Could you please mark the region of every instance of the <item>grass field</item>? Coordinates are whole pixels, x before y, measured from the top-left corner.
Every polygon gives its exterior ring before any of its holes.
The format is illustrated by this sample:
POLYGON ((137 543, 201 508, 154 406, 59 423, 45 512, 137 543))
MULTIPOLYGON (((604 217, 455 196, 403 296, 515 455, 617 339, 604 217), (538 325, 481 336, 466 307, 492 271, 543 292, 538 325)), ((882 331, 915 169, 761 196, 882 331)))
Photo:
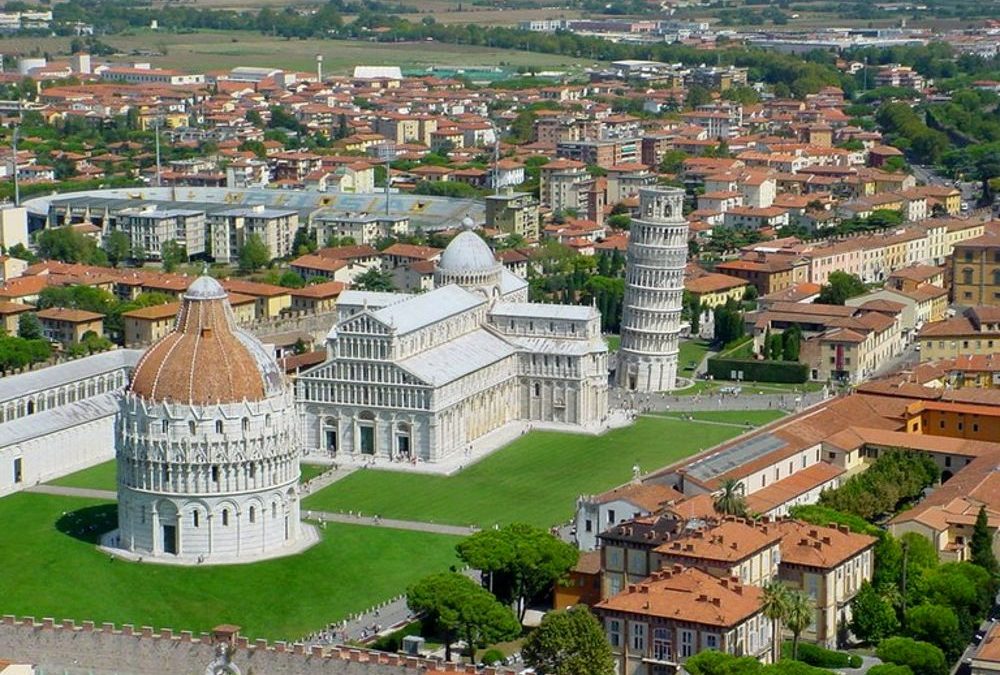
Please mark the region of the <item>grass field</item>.
POLYGON ((785 413, 775 410, 752 410, 750 411, 701 411, 686 413, 678 412, 656 413, 657 416, 677 419, 686 418, 690 415, 695 420, 699 421, 718 422, 741 425, 748 423, 753 426, 760 426, 784 417, 785 413))
POLYGON ((547 527, 567 520, 573 512, 576 496, 603 491, 628 480, 634 463, 646 471, 662 467, 740 434, 740 428, 694 423, 675 419, 644 417, 629 427, 615 430, 599 437, 537 431, 524 436, 502 450, 450 477, 372 470, 358 471, 307 498, 302 505, 306 509, 344 512, 353 510, 385 517, 458 524, 477 524, 484 527, 497 523, 523 521, 547 527))
POLYGON ((300 482, 305 483, 331 468, 330 466, 317 464, 300 463, 300 482))
POLYGON ((679 370, 678 375, 685 377, 691 377, 705 355, 709 351, 710 345, 707 341, 699 339, 692 339, 681 342, 679 349, 678 362, 679 370))
POLYGON ((80 525, 67 522, 75 515, 83 523, 96 522, 98 532, 111 528, 115 520, 115 504, 93 500, 23 493, 0 499, 0 519, 4 524, 4 536, 0 538, 0 559, 4 560, 2 613, 125 623, 205 632, 221 622, 242 625, 244 635, 274 639, 297 639, 347 615, 404 592, 406 586, 427 574, 447 569, 455 560, 455 537, 373 527, 331 524, 323 531, 323 541, 298 556, 246 565, 214 567, 177 567, 113 561, 94 547, 93 533, 80 534, 80 525))
MULTIPOLYGON (((340 40, 287 40, 248 31, 208 31, 186 34, 141 31, 131 35, 114 35, 102 39, 112 46, 126 53, 135 50, 155 50, 167 53, 163 56, 140 58, 157 66, 193 72, 231 68, 237 66, 269 66, 315 72, 315 54, 324 55, 324 73, 350 73, 356 65, 395 65, 408 67, 441 66, 533 66, 546 69, 566 70, 591 62, 564 56, 540 54, 531 52, 429 42, 395 44, 340 40)), ((4 53, 28 53, 35 48, 53 54, 68 54, 71 37, 56 38, 13 38, 3 40, 4 53)))

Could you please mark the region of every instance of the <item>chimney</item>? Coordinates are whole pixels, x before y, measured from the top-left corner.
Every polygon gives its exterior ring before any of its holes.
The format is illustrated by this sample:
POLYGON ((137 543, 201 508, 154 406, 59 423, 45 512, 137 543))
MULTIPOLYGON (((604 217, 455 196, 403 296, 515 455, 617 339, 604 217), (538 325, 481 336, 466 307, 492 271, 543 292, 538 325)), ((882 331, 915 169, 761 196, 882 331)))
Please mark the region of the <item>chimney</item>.
POLYGON ((709 598, 708 598, 707 594, 700 594, 697 598, 698 603, 699 602, 704 602, 708 601, 709 598))
POLYGON ((729 588, 729 580, 725 578, 724 578, 720 580, 720 583, 723 588, 729 588))
POLYGON ((828 536, 824 536, 821 540, 823 544, 828 545, 832 544, 831 538, 828 536))
POLYGON ((648 594, 649 592, 649 587, 644 584, 639 587, 639 592, 642 594, 648 594))
POLYGON ((849 530, 848 526, 841 524, 836 526, 837 530, 844 534, 849 534, 849 530))
POLYGON ((721 606, 721 599, 718 597, 714 597, 710 600, 714 606, 719 607, 721 606))

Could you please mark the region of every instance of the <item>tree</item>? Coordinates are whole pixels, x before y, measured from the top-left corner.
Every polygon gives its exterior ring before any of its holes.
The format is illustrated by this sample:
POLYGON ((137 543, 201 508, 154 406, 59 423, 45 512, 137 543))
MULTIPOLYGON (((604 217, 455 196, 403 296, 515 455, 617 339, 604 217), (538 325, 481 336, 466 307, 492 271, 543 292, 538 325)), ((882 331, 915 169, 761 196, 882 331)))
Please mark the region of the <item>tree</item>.
POLYGON ((426 577, 407 590, 407 604, 412 611, 424 614, 427 620, 435 626, 445 644, 445 661, 451 661, 451 646, 457 639, 464 639, 473 658, 477 646, 513 639, 520 633, 520 625, 511 612, 497 601, 491 594, 469 578, 453 572, 445 572, 426 577))
POLYGON ((743 484, 736 479, 730 478, 726 478, 721 484, 719 493, 717 493, 714 499, 714 509, 720 513, 741 517, 747 515, 747 508, 743 484))
POLYGON ((115 230, 108 233, 105 238, 103 248, 111 264, 116 267, 122 262, 128 259, 131 252, 131 240, 125 232, 119 230, 115 230))
POLYGON ((106 255, 98 249, 94 241, 71 227, 64 227, 44 230, 39 233, 36 238, 39 254, 42 258, 58 260, 70 263, 99 264, 102 260, 106 260, 106 255))
POLYGON ((950 661, 958 657, 963 650, 964 642, 960 627, 958 618, 952 609, 945 606, 933 604, 924 604, 907 610, 905 620, 906 632, 916 640, 924 641, 939 647, 950 661))
POLYGON ((176 270, 178 265, 186 259, 186 251, 184 247, 175 240, 171 239, 164 242, 161 248, 161 257, 162 267, 164 272, 172 273, 176 270))
POLYGON ((361 290, 372 291, 390 292, 396 290, 391 273, 377 268, 372 268, 355 278, 353 284, 354 288, 361 290))
POLYGON ((971 550, 971 562, 985 569, 991 576, 996 577, 1000 571, 997 560, 992 547, 993 537, 988 524, 988 517, 985 506, 981 506, 975 522, 970 546, 971 550))
POLYGON ((524 661, 542 675, 612 675, 614 671, 614 661, 611 649, 600 623, 584 604, 562 611, 548 612, 538 628, 529 635, 523 647, 524 661))
POLYGON ((560 540, 544 530, 525 523, 514 523, 498 529, 491 529, 478 532, 459 543, 456 547, 460 558, 470 566, 489 575, 489 588, 501 601, 515 605, 518 619, 523 619, 529 601, 544 590, 551 588, 556 581, 564 577, 577 561, 579 553, 575 547, 560 540))
POLYGON ((798 361, 799 357, 802 333, 801 329, 798 324, 794 324, 784 331, 781 336, 782 340, 782 359, 786 361, 798 361))
POLYGON ((862 641, 874 644, 891 635, 900 627, 893 607, 876 590, 869 582, 865 581, 851 602, 852 618, 850 624, 850 629, 853 634, 862 641))
POLYGON ((692 675, 756 675, 762 672, 763 667, 759 660, 749 656, 739 657, 712 649, 708 649, 699 652, 684 662, 684 669, 692 675))
POLYGON ((278 285, 289 288, 301 288, 305 286, 305 281, 301 275, 291 270, 285 270, 280 276, 278 280, 278 285))
POLYGON ((804 592, 791 592, 787 601, 784 619, 786 625, 793 635, 792 652, 792 658, 797 661, 798 655, 798 646, 801 633, 812 624, 815 619, 816 607, 815 602, 804 592))
POLYGON ((868 675, 913 675, 913 671, 908 666, 893 664, 879 664, 872 667, 868 670, 868 675))
POLYGON ((905 637, 893 637, 884 640, 879 644, 876 653, 882 661, 899 665, 908 666, 915 675, 945 675, 949 672, 944 654, 939 648, 926 642, 918 641, 905 637))
POLYGON ((789 600, 789 592, 788 587, 777 579, 772 579, 762 587, 761 610, 766 618, 770 619, 772 623, 772 662, 777 662, 781 656, 781 626, 787 611, 789 600))
POLYGON ((18 337, 30 340, 42 339, 42 328, 39 320, 37 316, 34 312, 22 312, 18 318, 18 337))
POLYGON ((239 253, 239 269, 245 272, 253 272, 268 265, 271 257, 270 252, 267 246, 259 236, 255 234, 250 234, 246 239, 244 244, 239 253))
POLYGON ((847 299, 863 294, 867 290, 860 278, 855 275, 838 270, 830 273, 826 284, 822 286, 816 302, 824 304, 844 305, 847 299))

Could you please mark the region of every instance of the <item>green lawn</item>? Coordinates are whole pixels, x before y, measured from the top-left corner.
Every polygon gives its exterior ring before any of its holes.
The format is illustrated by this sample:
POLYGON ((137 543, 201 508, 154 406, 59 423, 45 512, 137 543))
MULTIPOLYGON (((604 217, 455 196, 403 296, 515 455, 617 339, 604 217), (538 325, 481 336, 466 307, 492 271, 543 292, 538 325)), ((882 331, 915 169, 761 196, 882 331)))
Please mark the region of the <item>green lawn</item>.
POLYGON ((406 586, 427 574, 446 569, 455 562, 455 537, 372 527, 330 524, 323 532, 323 541, 300 555, 248 565, 212 567, 178 567, 114 561, 93 546, 95 534, 65 533, 69 513, 96 524, 97 532, 112 528, 115 521, 115 504, 96 500, 23 493, 0 499, 0 522, 5 523, 0 543, 0 559, 4 560, 2 613, 141 625, 206 632, 222 622, 242 625, 245 636, 292 640, 405 591, 406 586))
POLYGON ((305 483, 330 469, 331 467, 327 465, 303 463, 300 463, 300 483, 305 483))
POLYGON ((691 377, 697 366, 701 361, 709 350, 710 345, 707 341, 699 339, 692 339, 681 342, 679 349, 679 356, 678 358, 679 370, 678 374, 684 377, 691 377), (693 367, 689 364, 695 363, 693 367))
POLYGON ((51 481, 51 485, 67 487, 107 490, 115 491, 117 487, 116 474, 116 463, 114 459, 51 481))
POLYGON ((760 426, 784 417, 785 413, 778 410, 725 411, 708 411, 687 412, 677 412, 657 413, 658 415, 669 418, 678 418, 691 416, 696 420, 727 423, 743 425, 748 422, 754 426, 760 426))
POLYGON ((620 335, 609 334, 604 336, 607 342, 610 352, 617 352, 620 347, 621 339, 620 335))
POLYGON ((629 480, 634 463, 646 471, 657 469, 740 434, 741 429, 665 418, 642 417, 631 426, 596 436, 537 431, 521 437, 504 449, 450 477, 372 470, 358 471, 305 499, 305 509, 346 512, 351 509, 392 518, 485 526, 521 520, 545 527, 566 521, 573 512, 576 498, 582 494, 597 493, 629 480))
POLYGON ((742 395, 753 394, 791 394, 820 391, 824 384, 820 382, 808 382, 800 384, 770 383, 761 383, 744 381, 740 382, 723 380, 702 380, 698 379, 691 387, 670 391, 669 395, 680 396, 692 396, 696 394, 702 394, 709 395, 716 392, 723 387, 741 386, 743 390, 742 395))

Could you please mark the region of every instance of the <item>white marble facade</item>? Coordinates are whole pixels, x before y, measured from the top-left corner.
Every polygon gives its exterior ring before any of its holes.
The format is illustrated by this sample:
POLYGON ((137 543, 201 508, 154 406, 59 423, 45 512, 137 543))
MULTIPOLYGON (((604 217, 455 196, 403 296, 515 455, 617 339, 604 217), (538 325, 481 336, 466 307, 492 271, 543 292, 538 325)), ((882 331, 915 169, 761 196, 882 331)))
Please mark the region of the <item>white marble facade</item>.
POLYGON ((529 421, 562 423, 583 428, 596 428, 607 414, 607 346, 600 333, 600 315, 593 307, 527 303, 527 283, 504 269, 475 231, 461 232, 444 251, 435 275, 436 289, 419 295, 346 291, 338 302, 338 321, 327 339, 328 360, 297 377, 297 394, 305 451, 333 455, 367 455, 396 460, 439 461, 464 451, 471 442, 509 423, 529 421))
POLYGON ((674 389, 676 384, 684 275, 687 258, 688 225, 683 213, 684 190, 665 186, 640 189, 640 213, 632 222, 627 253, 626 280, 621 328, 621 341, 615 377, 618 386, 628 391, 653 392, 674 389))

